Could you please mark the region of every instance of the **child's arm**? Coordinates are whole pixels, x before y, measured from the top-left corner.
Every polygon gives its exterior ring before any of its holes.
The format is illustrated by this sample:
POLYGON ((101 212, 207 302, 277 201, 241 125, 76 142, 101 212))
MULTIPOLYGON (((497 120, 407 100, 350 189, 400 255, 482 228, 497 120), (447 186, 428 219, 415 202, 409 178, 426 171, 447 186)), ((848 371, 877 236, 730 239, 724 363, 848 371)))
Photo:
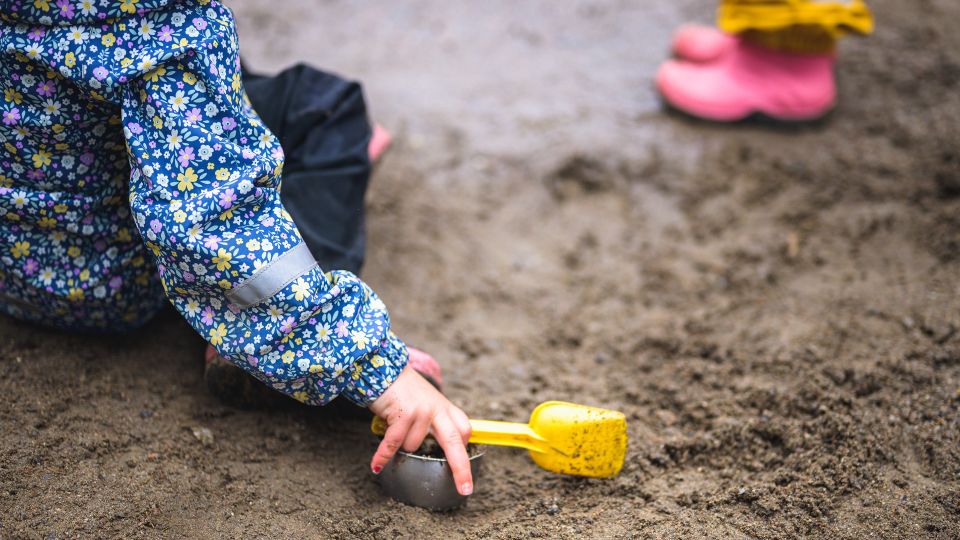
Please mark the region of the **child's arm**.
POLYGON ((336 271, 326 274, 317 266, 280 201, 279 185, 284 156, 278 142, 244 101, 232 17, 225 7, 210 4, 167 18, 160 12, 149 15, 171 27, 171 40, 146 42, 129 68, 141 70, 118 89, 123 127, 131 165, 130 202, 138 228, 155 260, 166 292, 174 306, 221 354, 276 389, 306 403, 321 405, 340 395, 367 407, 399 376, 408 359, 405 345, 391 332, 387 309, 375 293, 352 273, 336 271))
POLYGON ((188 322, 224 356, 277 390, 309 404, 321 405, 341 395, 387 419, 390 429, 371 465, 377 473, 399 448, 416 449, 431 427, 446 451, 461 493, 473 490, 465 447, 470 428, 465 414, 407 366, 407 347, 391 331, 386 306, 366 284, 349 272, 335 271, 327 275, 317 266, 280 201, 279 186, 284 157, 279 143, 247 104, 241 84, 235 30, 230 12, 216 3, 166 19, 161 11, 152 14, 157 24, 170 22, 171 40, 136 50, 139 62, 125 65, 137 73, 119 89, 124 133, 131 166, 130 203, 140 232, 154 257, 168 297, 188 322))

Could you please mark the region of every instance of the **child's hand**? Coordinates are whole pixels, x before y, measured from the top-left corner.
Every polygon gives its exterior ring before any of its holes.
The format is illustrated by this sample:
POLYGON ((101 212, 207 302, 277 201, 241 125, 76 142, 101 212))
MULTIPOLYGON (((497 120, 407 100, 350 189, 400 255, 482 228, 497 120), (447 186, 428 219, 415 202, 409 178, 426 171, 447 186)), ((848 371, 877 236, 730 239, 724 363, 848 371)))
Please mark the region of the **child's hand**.
POLYGON ((377 475, 400 448, 411 453, 418 448, 430 430, 444 451, 452 471, 458 491, 464 496, 473 492, 471 469, 466 447, 471 431, 469 420, 465 413, 453 404, 413 369, 408 366, 376 401, 369 407, 372 412, 387 421, 388 428, 371 462, 371 470, 377 475))

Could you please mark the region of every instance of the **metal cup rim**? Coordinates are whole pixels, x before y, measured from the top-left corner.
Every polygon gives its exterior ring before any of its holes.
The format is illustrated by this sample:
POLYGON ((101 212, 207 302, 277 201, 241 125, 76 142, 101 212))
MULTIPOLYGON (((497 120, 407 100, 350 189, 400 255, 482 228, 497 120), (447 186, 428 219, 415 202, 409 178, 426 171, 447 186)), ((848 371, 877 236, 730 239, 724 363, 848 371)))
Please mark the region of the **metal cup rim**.
MULTIPOLYGON (((440 458, 429 456, 425 456, 417 454, 407 452, 399 449, 396 453, 413 459, 424 461, 448 462, 447 458, 440 458)), ((475 459, 483 457, 486 452, 481 450, 473 455, 469 456, 469 461, 473 461, 475 459)))

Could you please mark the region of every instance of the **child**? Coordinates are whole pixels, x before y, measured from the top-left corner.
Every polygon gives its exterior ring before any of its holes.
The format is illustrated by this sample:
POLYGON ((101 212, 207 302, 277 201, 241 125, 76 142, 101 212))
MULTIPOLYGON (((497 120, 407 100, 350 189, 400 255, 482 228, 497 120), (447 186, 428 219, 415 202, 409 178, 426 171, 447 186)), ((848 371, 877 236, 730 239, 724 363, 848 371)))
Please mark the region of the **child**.
POLYGON ((720 30, 698 26, 687 26, 678 31, 674 40, 674 51, 679 58, 663 63, 655 79, 660 93, 670 105, 693 116, 714 121, 737 121, 758 113, 782 121, 815 120, 825 115, 833 108, 836 98, 834 67, 836 39, 850 32, 866 34, 872 31, 872 16, 862 0, 721 0, 718 15, 720 30))
POLYGON ((221 356, 275 389, 307 404, 324 405, 340 395, 386 419, 390 426, 370 465, 377 474, 399 448, 414 450, 431 429, 447 454, 460 493, 469 494, 473 488, 465 445, 470 429, 466 415, 408 365, 408 348, 392 332, 385 304, 352 271, 322 272, 314 255, 326 263, 359 268, 362 245, 362 215, 358 215, 366 180, 368 128, 357 123, 359 89, 322 79, 322 74, 298 67, 268 84, 261 102, 273 105, 261 119, 246 100, 233 17, 227 8, 212 0, 4 0, 0 11, 0 82, 3 86, 0 128, 0 311, 18 318, 80 331, 117 331, 141 326, 168 300, 221 356), (328 121, 333 110, 306 89, 335 90, 331 103, 351 111, 343 124, 328 121), (280 202, 280 172, 290 193, 280 202), (342 162, 324 163, 324 156, 340 156, 342 162), (264 123, 277 128, 281 141, 264 123), (333 170, 334 182, 322 173, 333 170))

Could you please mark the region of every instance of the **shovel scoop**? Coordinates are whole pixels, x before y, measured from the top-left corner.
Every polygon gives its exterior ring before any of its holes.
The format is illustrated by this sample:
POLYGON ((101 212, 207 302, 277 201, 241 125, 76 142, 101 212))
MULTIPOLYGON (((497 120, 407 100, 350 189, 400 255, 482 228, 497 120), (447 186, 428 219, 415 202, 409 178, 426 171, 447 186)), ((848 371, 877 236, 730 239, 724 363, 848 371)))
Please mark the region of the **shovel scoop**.
MULTIPOLYGON (((469 442, 477 444, 505 446, 523 448, 528 450, 533 461, 543 469, 562 474, 602 478, 614 477, 619 473, 625 458, 627 443, 626 417, 619 412, 577 404, 557 401, 549 401, 541 404, 533 411, 528 424, 485 420, 470 420, 472 432, 469 442)), ((371 427, 374 434, 383 435, 386 430, 386 422, 376 416, 371 427)))

